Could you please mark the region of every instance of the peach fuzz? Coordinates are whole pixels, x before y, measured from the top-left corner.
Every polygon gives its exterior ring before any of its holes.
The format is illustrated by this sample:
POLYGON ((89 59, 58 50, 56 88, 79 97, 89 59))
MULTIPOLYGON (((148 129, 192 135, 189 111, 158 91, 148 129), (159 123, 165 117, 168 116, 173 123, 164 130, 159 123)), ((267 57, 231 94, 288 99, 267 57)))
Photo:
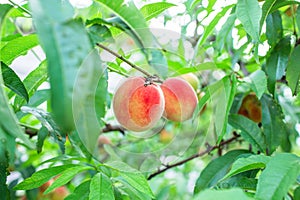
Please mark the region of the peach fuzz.
POLYGON ((190 84, 186 81, 180 78, 168 78, 161 86, 161 88, 164 94, 165 102, 165 109, 164 116, 168 119, 174 121, 180 122, 185 121, 191 118, 192 118, 193 114, 198 102, 197 96, 194 90, 190 84))
POLYGON ((152 84, 144 87, 145 78, 139 77, 131 77, 122 82, 119 87, 116 91, 113 100, 113 110, 116 118, 121 125, 125 128, 132 131, 139 132, 144 131, 153 127, 159 120, 162 116, 164 109, 165 104, 163 95, 162 91, 158 85, 152 84))

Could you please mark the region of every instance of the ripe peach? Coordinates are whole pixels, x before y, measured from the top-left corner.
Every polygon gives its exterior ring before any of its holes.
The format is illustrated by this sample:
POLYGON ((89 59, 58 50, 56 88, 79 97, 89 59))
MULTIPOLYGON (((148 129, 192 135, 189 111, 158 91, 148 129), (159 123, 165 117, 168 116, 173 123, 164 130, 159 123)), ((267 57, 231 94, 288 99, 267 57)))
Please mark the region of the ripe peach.
POLYGON ((238 114, 240 114, 252 120, 257 123, 261 122, 262 118, 262 111, 261 104, 257 97, 254 93, 251 93, 246 96, 245 96, 239 109, 238 114))
POLYGON ((194 90, 190 84, 186 81, 180 78, 168 78, 161 86, 161 88, 164 94, 165 102, 165 109, 164 116, 168 119, 174 121, 180 122, 185 121, 191 118, 196 107, 198 102, 197 96, 194 90))
POLYGON ((158 85, 153 84, 144 86, 145 78, 139 77, 132 77, 125 80, 120 86, 117 90, 114 96, 113 101, 113 110, 116 118, 120 124, 124 127, 129 130, 138 132, 147 130, 151 128, 158 122, 162 115, 164 110, 164 104, 165 106, 164 97, 162 91, 158 85))
POLYGON ((200 83, 198 78, 195 74, 191 73, 187 73, 187 74, 180 75, 179 77, 184 79, 185 80, 193 87, 196 92, 198 88, 200 83))
POLYGON ((66 198, 69 194, 69 192, 65 186, 63 186, 56 188, 53 192, 52 197, 51 195, 51 200, 62 200, 66 198))

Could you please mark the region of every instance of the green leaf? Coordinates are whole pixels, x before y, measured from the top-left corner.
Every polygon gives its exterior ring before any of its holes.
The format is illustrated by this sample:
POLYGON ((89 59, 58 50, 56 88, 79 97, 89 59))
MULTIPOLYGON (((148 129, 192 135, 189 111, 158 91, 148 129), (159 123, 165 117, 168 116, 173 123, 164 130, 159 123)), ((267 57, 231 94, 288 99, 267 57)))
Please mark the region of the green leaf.
POLYGON ((283 153, 277 154, 267 163, 265 170, 261 174, 258 181, 256 196, 254 196, 258 199, 271 200, 279 200, 283 199, 288 192, 290 187, 296 180, 299 175, 300 171, 300 158, 293 154, 283 153))
POLYGON ((273 47, 279 42, 277 41, 283 37, 283 33, 282 20, 281 15, 279 11, 275 11, 277 12, 272 13, 267 16, 266 23, 266 36, 268 40, 268 44, 273 47))
POLYGON ((75 126, 73 116, 73 111, 72 107, 73 103, 73 92, 78 71, 83 61, 92 49, 90 40, 82 22, 78 20, 72 20, 73 14, 73 9, 69 2, 67 1, 62 4, 60 0, 56 0, 52 1, 50 6, 48 0, 31 0, 30 2, 33 18, 38 34, 41 45, 43 48, 47 58, 51 89, 51 104, 54 115, 54 118, 63 131, 68 132, 74 130, 75 126))
POLYGON ((251 198, 244 193, 242 189, 238 188, 231 188, 233 189, 223 190, 210 190, 208 189, 202 192, 198 195, 197 194, 196 199, 207 200, 214 200, 218 199, 227 200, 250 200, 254 198, 251 198))
POLYGON ((224 44, 226 40, 227 37, 231 35, 232 30, 235 24, 236 18, 236 14, 234 13, 232 13, 228 18, 227 20, 222 27, 218 33, 216 37, 217 37, 216 41, 217 47, 217 49, 221 52, 224 47, 224 44))
POLYGON ((42 150, 42 146, 43 148, 44 141, 48 135, 48 133, 49 133, 47 128, 43 126, 42 126, 38 132, 37 137, 38 135, 37 144, 37 153, 40 153, 42 150))
POLYGON ((224 178, 225 179, 227 178, 243 172, 248 171, 255 169, 261 169, 265 168, 267 163, 270 161, 270 157, 263 155, 249 155, 251 156, 247 157, 238 158, 233 164, 230 171, 228 173, 224 178))
POLYGON ((115 199, 114 196, 113 188, 111 180, 105 174, 101 173, 97 173, 92 179, 90 185, 90 190, 89 199, 98 200, 111 200, 109 199, 113 200, 115 199))
POLYGON ((132 185, 125 179, 123 178, 125 177, 116 177, 115 179, 119 182, 123 184, 122 190, 126 192, 130 198, 130 199, 141 200, 151 200, 154 198, 150 196, 149 195, 142 192, 137 189, 132 185))
MULTIPOLYGON (((233 5, 231 5, 224 7, 223 10, 218 13, 217 14, 212 20, 207 27, 204 28, 204 32, 201 37, 198 41, 195 49, 197 49, 203 45, 208 37, 212 32, 220 20, 220 19, 224 17, 224 16, 227 12, 227 11, 233 7, 233 5)), ((197 52, 195 52, 194 57, 197 55, 197 52)))
POLYGON ((0 115, 4 120, 0 120, 0 127, 2 127, 3 131, 12 136, 15 138, 17 138, 21 139, 22 142, 30 148, 33 149, 34 147, 34 145, 24 133, 21 129, 19 125, 18 126, 18 121, 9 104, 8 101, 7 97, 2 87, 3 83, 1 68, 0 69, 0 115))
POLYGON ((56 166, 49 168, 44 169, 36 172, 30 177, 26 179, 13 188, 15 189, 13 190, 28 190, 39 187, 45 183, 53 177, 59 174, 68 169, 77 166, 73 164, 68 164, 66 165, 56 166))
POLYGON ((165 57, 161 51, 159 50, 153 49, 149 49, 151 57, 148 62, 150 66, 154 68, 158 73, 161 76, 165 78, 167 77, 168 73, 168 66, 167 61, 165 57))
POLYGON ((300 29, 300 8, 298 7, 296 12, 296 16, 295 20, 298 28, 298 32, 300 29))
POLYGON ((48 194, 49 193, 55 189, 63 185, 64 185, 74 178, 77 175, 81 172, 89 170, 93 170, 94 168, 90 166, 80 166, 76 165, 78 166, 71 167, 63 171, 59 177, 50 185, 44 193, 44 194, 48 194))
POLYGON ((21 55, 23 55, 29 50, 38 45, 38 40, 37 35, 33 34, 25 36, 16 38, 16 39, 11 40, 4 45, 0 50, 1 51, 1 55, 0 60, 4 62, 4 63, 8 65, 11 64, 14 59, 21 55))
POLYGON ((172 76, 177 76, 188 73, 192 73, 205 70, 215 70, 219 69, 214 62, 206 62, 198 64, 196 66, 188 67, 185 68, 181 67, 177 69, 174 70, 176 71, 172 71, 172 76))
POLYGON ((143 15, 147 21, 158 16, 160 14, 166 10, 171 7, 176 6, 176 5, 171 3, 165 2, 155 2, 157 3, 152 3, 144 5, 140 10, 140 11, 143 15))
POLYGON ((21 110, 23 113, 29 113, 36 117, 41 123, 41 124, 47 128, 50 134, 50 136, 52 136, 57 144, 58 144, 63 154, 65 151, 65 146, 64 146, 66 139, 66 134, 65 134, 62 132, 54 121, 51 115, 47 112, 41 109, 34 107, 23 106, 22 105, 21 110))
POLYGON ((250 85, 252 90, 256 93, 256 96, 260 99, 264 92, 266 91, 267 87, 267 77, 264 71, 260 70, 256 70, 255 72, 251 73, 249 77, 246 77, 250 79, 249 83, 250 82, 251 83, 250 85))
POLYGON ((100 43, 106 40, 112 39, 112 36, 110 31, 106 26, 98 24, 93 24, 92 26, 88 27, 88 31, 87 29, 90 38, 93 44, 100 43))
MULTIPOLYGON (((23 83, 28 92, 29 97, 31 97, 42 83, 43 83, 47 80, 48 76, 47 66, 45 61, 42 61, 37 68, 30 72, 23 81, 23 83)), ((25 104, 24 99, 20 98, 21 97, 16 97, 14 101, 14 106, 16 106, 18 108, 23 105, 25 104)))
POLYGON ((260 6, 259 5, 258 1, 248 0, 239 0, 237 3, 236 13, 237 17, 241 22, 247 33, 251 36, 255 43, 259 42, 260 28, 260 22, 262 15, 262 10, 260 6))
POLYGON ((276 150, 276 149, 280 144, 282 140, 283 135, 285 135, 287 130, 286 125, 283 121, 284 117, 280 106, 271 96, 264 94, 261 99, 262 107, 262 123, 263 131, 265 136, 267 148, 267 154, 270 154, 269 155, 276 150))
POLYGON ((107 167, 112 169, 116 171, 118 174, 120 176, 125 179, 128 183, 129 184, 137 190, 150 196, 153 197, 153 194, 147 181, 143 174, 137 170, 131 167, 125 163, 118 161, 114 161, 106 164, 107 167))
MULTIPOLYGON (((9 4, 0 4, 0 25, 1 26, 2 26, 2 23, 4 22, 2 22, 5 18, 7 14, 10 10, 11 8, 12 10, 13 6, 9 4)), ((1 29, 1 27, 0 27, 0 31, 1 29)))
POLYGON ((141 12, 137 9, 133 2, 128 2, 130 3, 125 4, 123 0, 117 0, 113 1, 109 0, 97 0, 97 2, 103 5, 107 8, 109 9, 121 19, 129 28, 133 33, 135 36, 134 40, 135 39, 137 43, 138 44, 142 47, 152 47, 152 35, 148 27, 145 19, 141 12))
POLYGON ((266 63, 266 72, 268 79, 268 88, 270 92, 270 93, 274 94, 275 90, 276 81, 281 79, 284 74, 285 74, 285 70, 287 67, 289 56, 291 50, 290 37, 286 37, 282 39, 281 39, 279 43, 276 45, 266 63))
MULTIPOLYGON (((263 5, 262 8, 262 12, 260 22, 260 33, 262 29, 262 27, 263 25, 269 13, 270 13, 271 9, 277 0, 266 0, 263 5)), ((270 30, 266 29, 268 30, 267 32, 270 30)))
POLYGON ((101 130, 100 120, 105 114, 107 91, 107 75, 105 70, 101 62, 98 52, 95 50, 90 53, 86 58, 82 64, 78 72, 75 83, 74 82, 73 101, 73 116, 76 123, 76 127, 80 138, 85 146, 90 152, 94 152, 99 134, 99 130, 101 130))
POLYGON ((243 138, 251 144, 257 149, 263 152, 267 151, 266 150, 266 147, 265 140, 264 136, 257 124, 253 121, 241 115, 235 114, 230 114, 228 120, 230 124, 231 125, 235 128, 241 130, 241 133, 240 133, 243 138))
POLYGON ((2 62, 0 63, 1 67, 4 84, 18 95, 25 99, 27 102, 29 99, 28 94, 26 89, 23 83, 18 76, 12 69, 2 62))
POLYGON ((291 55, 287 65, 286 76, 286 78, 288 82, 288 84, 292 91, 295 96, 298 93, 299 89, 299 88, 300 68, 298 67, 300 62, 300 45, 296 46, 298 47, 295 47, 291 55))
POLYGON ((70 194, 70 195, 65 198, 65 200, 75 200, 73 199, 80 200, 88 200, 89 198, 90 189, 90 185, 91 181, 89 180, 87 181, 86 181, 82 183, 75 188, 74 192, 70 194))
POLYGON ((295 200, 300 199, 300 186, 298 186, 294 191, 294 198, 295 200))
POLYGON ((197 180, 194 189, 194 194, 196 194, 203 190, 207 188, 210 188, 216 185, 218 181, 222 179, 225 176, 229 169, 231 165, 237 158, 243 154, 245 154, 249 152, 246 150, 234 150, 228 152, 224 155, 213 160, 204 168, 197 180))
POLYGON ((8 190, 6 182, 7 182, 8 171, 9 161, 7 150, 7 138, 5 132, 0 128, 0 191, 3 198, 4 196, 4 199, 8 199, 8 190))
POLYGON ((299 4, 299 3, 298 1, 290 0, 277 0, 275 4, 273 6, 270 12, 271 13, 279 9, 280 8, 288 5, 299 4))
POLYGON ((226 76, 222 79, 214 84, 209 86, 208 91, 211 95, 211 100, 214 106, 215 124, 216 133, 218 137, 218 143, 221 141, 226 131, 228 119, 228 115, 235 95, 237 83, 235 75, 234 76, 233 74, 232 79, 228 76, 226 76))

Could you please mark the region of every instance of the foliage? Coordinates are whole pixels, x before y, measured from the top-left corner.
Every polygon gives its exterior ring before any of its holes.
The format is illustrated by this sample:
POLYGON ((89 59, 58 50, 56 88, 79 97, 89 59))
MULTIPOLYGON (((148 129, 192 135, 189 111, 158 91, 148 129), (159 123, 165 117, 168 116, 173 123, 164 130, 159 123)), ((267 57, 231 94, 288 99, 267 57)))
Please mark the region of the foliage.
POLYGON ((16 4, 9 0, 10 4, 0 3, 0 149, 0 192, 4 199, 41 199, 63 187, 67 188, 67 199, 182 199, 262 199, 266 200, 299 199, 300 193, 299 123, 300 37, 300 12, 299 1, 263 0, 216 1, 188 0, 176 4, 164 1, 156 1, 92 0, 90 5, 81 6, 65 0, 29 0, 16 4), (185 122, 172 122, 162 118, 154 128, 141 133, 131 132, 118 125, 111 108, 115 88, 123 77, 138 76, 154 77, 158 84, 168 78, 188 73, 194 73, 201 83, 196 90, 199 100, 192 119, 185 122), (256 95, 261 106, 262 120, 258 123, 238 113, 244 97, 250 94, 256 95), (23 79, 15 67, 18 60, 30 69, 23 79), (37 66, 25 61, 30 52, 36 56, 37 66), (50 186, 43 190, 43 186, 51 182, 50 186))

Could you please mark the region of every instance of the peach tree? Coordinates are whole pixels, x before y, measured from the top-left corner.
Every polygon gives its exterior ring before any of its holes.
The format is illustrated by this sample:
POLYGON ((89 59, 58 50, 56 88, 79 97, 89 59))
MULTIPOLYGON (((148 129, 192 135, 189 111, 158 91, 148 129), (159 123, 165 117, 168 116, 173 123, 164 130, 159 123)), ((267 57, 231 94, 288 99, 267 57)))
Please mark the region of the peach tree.
POLYGON ((260 199, 267 200, 300 199, 299 117, 300 43, 300 15, 299 0, 241 0, 225 1, 207 0, 157 1, 91 0, 87 1, 61 0, 25 0, 19 3, 9 0, 0 2, 0 117, 0 193, 3 199, 104 199, 142 199, 260 199))

